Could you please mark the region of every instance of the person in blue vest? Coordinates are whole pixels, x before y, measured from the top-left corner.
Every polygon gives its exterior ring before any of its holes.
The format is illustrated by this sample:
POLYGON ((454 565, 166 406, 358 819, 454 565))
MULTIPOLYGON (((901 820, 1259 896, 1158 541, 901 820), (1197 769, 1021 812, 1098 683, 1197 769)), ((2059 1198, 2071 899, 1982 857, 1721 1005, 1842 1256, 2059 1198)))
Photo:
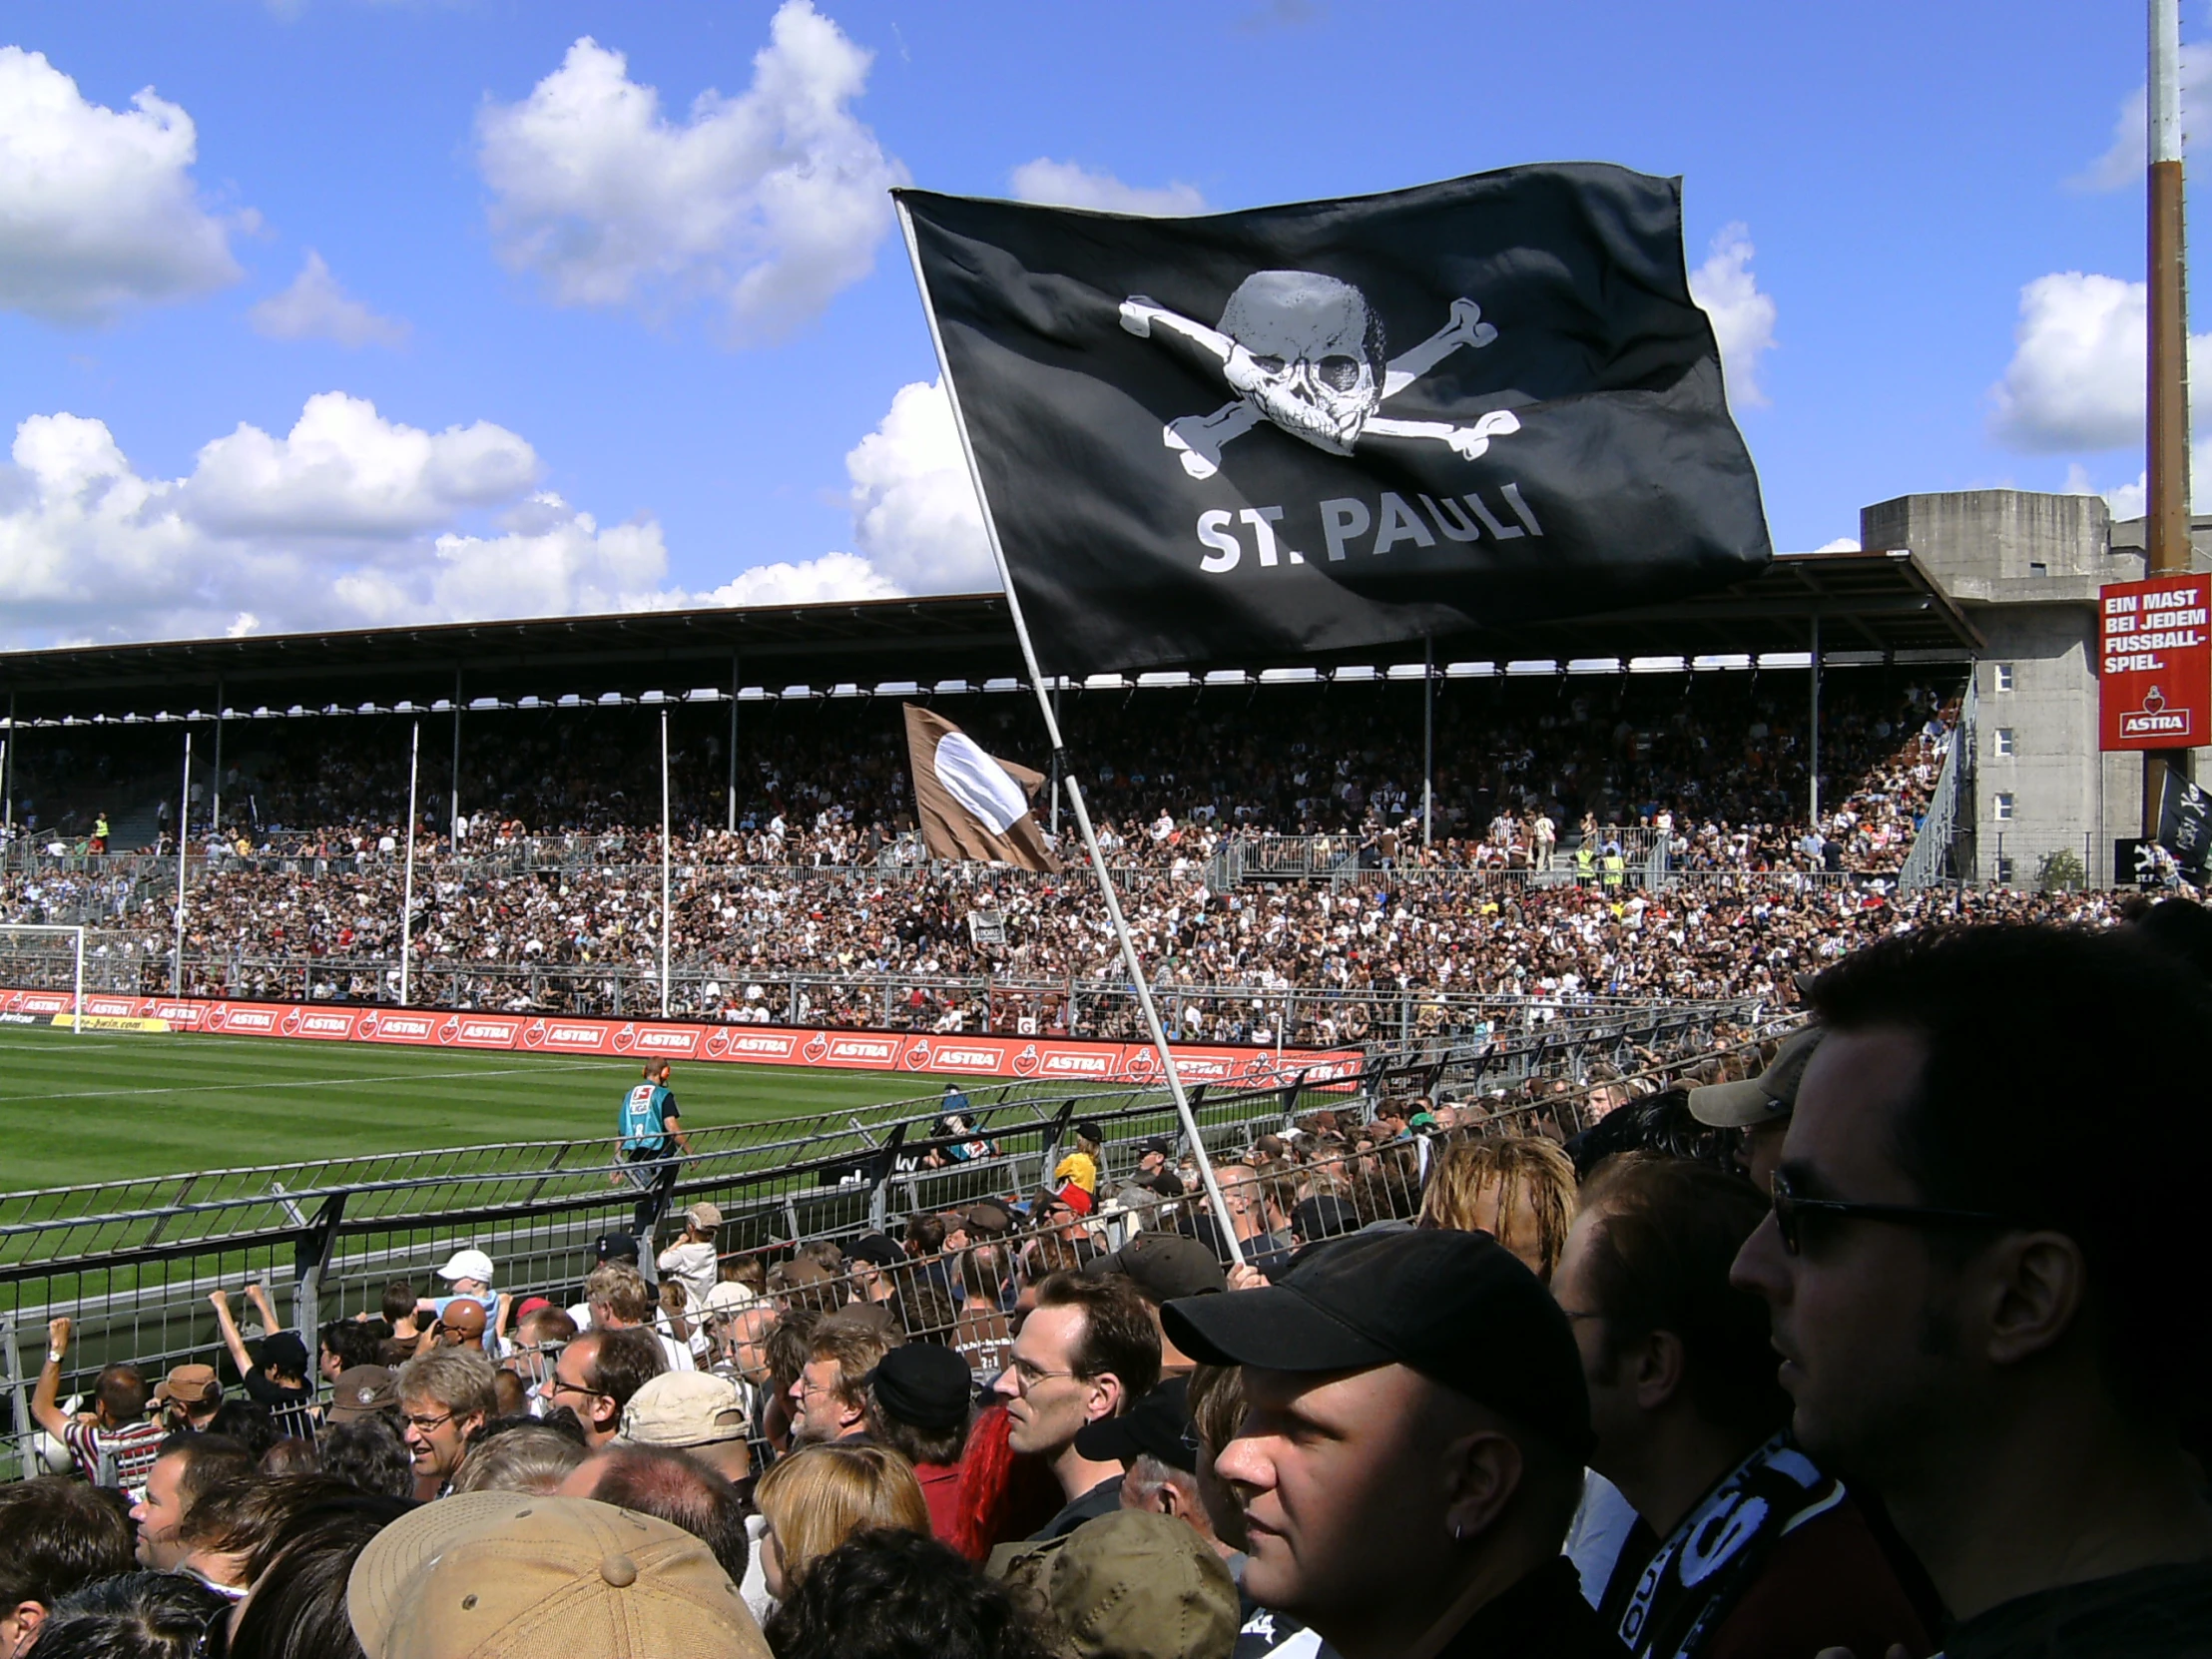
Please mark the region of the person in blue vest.
POLYGON ((626 1167, 621 1173, 642 1194, 635 1211, 635 1233, 646 1238, 674 1190, 680 1166, 671 1149, 692 1156, 692 1148, 680 1125, 678 1105, 669 1085, 672 1066, 665 1060, 645 1064, 642 1082, 628 1090, 621 1107, 618 1130, 620 1158, 626 1167))

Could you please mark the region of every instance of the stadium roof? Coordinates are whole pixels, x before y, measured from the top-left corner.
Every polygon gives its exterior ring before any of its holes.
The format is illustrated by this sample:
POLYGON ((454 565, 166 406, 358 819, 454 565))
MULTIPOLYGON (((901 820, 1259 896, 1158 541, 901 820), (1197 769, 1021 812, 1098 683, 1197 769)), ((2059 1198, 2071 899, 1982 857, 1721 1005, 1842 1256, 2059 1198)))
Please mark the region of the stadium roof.
MULTIPOLYGON (((0 654, 0 690, 19 721, 184 717, 226 708, 241 715, 450 708, 457 694, 464 706, 573 706, 634 698, 708 700, 721 696, 847 695, 1012 686, 1022 671, 1005 599, 995 594, 786 606, 708 609, 71 648, 0 654)), ((1834 662, 1964 660, 1981 647, 1979 634, 1908 551, 1779 555, 1757 578, 1671 605, 1438 638, 1435 659, 1461 673, 1533 668, 1543 662, 1586 669, 1716 666, 1805 654, 1819 618, 1823 656, 1834 662)), ((1192 676, 1306 678, 1300 671, 1386 667, 1409 654, 1403 646, 1340 652, 1283 663, 1191 664, 1192 676)), ((1143 677, 1146 683, 1186 683, 1181 674, 1143 677)))

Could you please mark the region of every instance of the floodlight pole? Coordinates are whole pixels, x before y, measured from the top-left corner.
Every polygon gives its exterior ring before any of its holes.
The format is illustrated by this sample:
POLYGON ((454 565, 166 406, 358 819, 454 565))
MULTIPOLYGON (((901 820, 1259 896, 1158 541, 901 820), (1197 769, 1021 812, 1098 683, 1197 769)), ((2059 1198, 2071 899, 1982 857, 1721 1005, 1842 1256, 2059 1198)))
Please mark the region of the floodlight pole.
POLYGON ((661 1014, 664 1019, 670 1016, 671 920, 671 797, 669 767, 668 709, 664 703, 660 713, 661 817, 661 1014))
POLYGON ((178 890, 175 933, 176 939, 173 979, 173 996, 184 996, 183 958, 186 926, 187 884, 187 866, 189 842, 189 800, 192 747, 192 733, 188 722, 184 736, 183 778, 180 794, 178 818, 178 890))
POLYGON ((1432 845, 1434 652, 1432 637, 1424 639, 1423 702, 1423 777, 1422 800, 1422 841, 1424 850, 1432 845))
POLYGON ((1822 657, 1820 617, 1816 610, 1811 619, 1810 682, 1809 800, 1809 828, 1812 832, 1818 833, 1820 817, 1820 732, 1822 657))
POLYGON ((225 689, 223 678, 218 676, 214 732, 211 823, 220 839, 222 830, 223 744, 225 689))
POLYGON ((13 841, 13 803, 18 732, 16 717, 16 694, 11 691, 8 698, 6 746, 0 749, 0 834, 4 834, 10 846, 13 841))
POLYGON ((402 915, 401 920, 399 1006, 409 1006, 410 989, 412 896, 418 812, 417 793, 419 762, 420 723, 418 718, 412 723, 410 746, 408 808, 405 842, 402 915))
MULTIPOLYGON (((2182 573, 2191 565, 2183 138, 2180 107, 2179 0, 2150 0, 2147 116, 2149 278, 2146 576, 2182 573)), ((2189 750, 2182 748, 2143 753, 2141 835, 2151 841, 2159 834, 2164 785, 2169 774, 2188 778, 2189 750)))
POLYGON ((980 475, 921 265, 910 216, 902 201, 896 209, 939 364, 941 376, 977 502, 1032 691, 1037 698, 1057 770, 1103 895, 1121 953, 1176 1110, 1216 1220, 1216 1233, 1234 1266, 1244 1267, 1245 1255, 1194 1114, 1116 890, 1098 844, 1078 782, 1060 762, 1065 748, 1055 711, 1051 685, 1042 674, 980 475))
POLYGON ((459 824, 460 820, 459 796, 461 743, 462 671, 457 665, 454 682, 450 808, 448 825, 449 844, 449 855, 457 857, 460 851, 459 824))
POLYGON ((738 778, 739 702, 741 664, 739 653, 733 652, 732 665, 727 773, 727 830, 734 834, 738 827, 738 778))

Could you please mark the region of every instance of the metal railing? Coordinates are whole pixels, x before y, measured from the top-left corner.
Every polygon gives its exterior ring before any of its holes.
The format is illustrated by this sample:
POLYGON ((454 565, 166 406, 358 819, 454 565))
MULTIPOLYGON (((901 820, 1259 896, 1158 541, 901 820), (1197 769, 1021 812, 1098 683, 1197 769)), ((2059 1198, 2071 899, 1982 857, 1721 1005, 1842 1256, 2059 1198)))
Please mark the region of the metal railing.
MULTIPOLYGON (((1134 992, 1125 978, 734 970, 724 965, 686 963, 671 971, 671 1017, 727 1023, 1140 1041, 1145 1031, 1134 992)), ((1742 1001, 1670 1002, 1587 993, 1545 995, 1453 992, 1378 986, 1283 986, 1262 982, 1178 982, 1162 972, 1153 987, 1172 1035, 1179 1041, 1304 1046, 1455 1035, 1497 1037, 1553 1026, 1567 1028, 1670 1010, 1738 1009, 1742 1001)), ((657 1017, 661 1006, 658 967, 624 962, 557 964, 481 962, 418 954, 411 969, 413 1005, 478 1011, 562 1013, 588 1017, 657 1017)), ((265 955, 187 950, 184 994, 229 999, 391 1005, 397 1001, 398 963, 388 955, 265 955)), ((105 931, 86 934, 86 990, 137 996, 167 996, 174 983, 174 952, 164 941, 105 931)), ((0 988, 64 989, 62 957, 0 933, 0 988)))
MULTIPOLYGON (((262 1281, 290 1325, 309 1335, 325 1321, 377 1306, 385 1284, 401 1278, 426 1291, 435 1264, 464 1243, 485 1250, 496 1261, 501 1292, 571 1300, 603 1233, 653 1234, 666 1216, 704 1199, 723 1211, 722 1252, 782 1257, 806 1240, 841 1237, 985 1197, 1021 1201, 1043 1189, 1079 1120, 1101 1129, 1108 1175, 1131 1168, 1139 1141, 1182 1136, 1167 1092, 1134 1086, 1084 1093, 1028 1081, 971 1087, 968 1131, 940 1135, 941 1097, 692 1132, 693 1149, 665 1189, 636 1185, 608 1139, 531 1142, 220 1170, 0 1195, 0 1376, 22 1464, 30 1464, 29 1388, 52 1316, 67 1314, 76 1325, 63 1389, 83 1389, 104 1364, 127 1359, 149 1374, 221 1351, 209 1293, 262 1281), (945 1155, 980 1138, 989 1154, 961 1161, 945 1155)), ((1642 1073, 1657 1080, 1706 1060, 1723 1034, 1738 1041, 1757 1024, 1708 1014, 1676 1022, 1663 1037, 1623 1026, 1583 1030, 1512 1051, 1431 1045, 1372 1056, 1359 1078, 1311 1086, 1302 1074, 1235 1089, 1196 1087, 1191 1106, 1210 1157, 1231 1158, 1321 1106, 1364 1122, 1380 1098, 1452 1088, 1493 1098, 1503 1126, 1524 1108, 1548 1114, 1559 1134, 1580 1129, 1593 1078, 1642 1073)))

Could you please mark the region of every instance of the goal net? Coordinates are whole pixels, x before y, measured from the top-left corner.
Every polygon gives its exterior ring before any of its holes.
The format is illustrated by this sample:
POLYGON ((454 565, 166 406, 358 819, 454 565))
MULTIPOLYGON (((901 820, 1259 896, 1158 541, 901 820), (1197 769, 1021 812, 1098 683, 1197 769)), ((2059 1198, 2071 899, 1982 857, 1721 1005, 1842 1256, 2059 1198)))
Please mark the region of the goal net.
POLYGON ((60 1023, 82 1029, 85 987, 85 929, 84 925, 0 923, 0 1024, 60 1023))

